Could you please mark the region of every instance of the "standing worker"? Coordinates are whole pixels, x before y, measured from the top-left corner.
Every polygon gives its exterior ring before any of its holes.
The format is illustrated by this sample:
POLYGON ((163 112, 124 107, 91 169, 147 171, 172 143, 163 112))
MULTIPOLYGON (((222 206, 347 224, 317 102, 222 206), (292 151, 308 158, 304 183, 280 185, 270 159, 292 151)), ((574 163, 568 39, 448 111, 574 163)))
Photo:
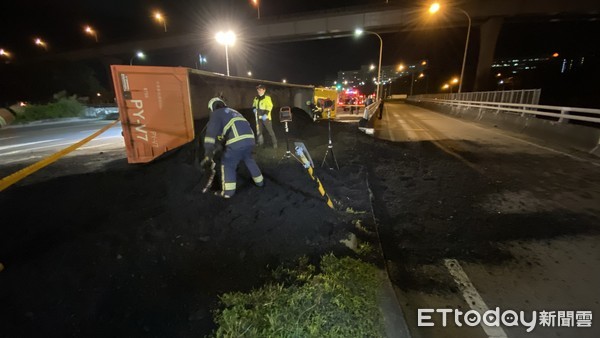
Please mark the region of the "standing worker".
POLYGON ((256 120, 256 126, 258 137, 258 145, 262 146, 264 142, 263 134, 265 129, 267 130, 271 138, 274 149, 277 149, 277 140, 273 129, 272 122, 271 112, 273 108, 273 103, 271 97, 265 94, 266 88, 264 85, 260 84, 256 87, 258 96, 253 99, 253 110, 256 120))
POLYGON ((211 112, 204 141, 205 157, 201 164, 203 165, 211 161, 214 155, 215 145, 217 139, 221 140, 225 144, 221 165, 222 190, 215 195, 225 198, 230 198, 235 194, 236 188, 236 172, 239 162, 243 161, 248 169, 256 185, 260 187, 264 186, 264 179, 258 166, 252 156, 252 152, 255 146, 254 134, 249 123, 239 112, 227 107, 225 103, 222 99, 216 97, 209 100, 208 107, 211 112))
POLYGON ((383 111, 384 113, 384 101, 382 98, 379 105, 379 110, 378 119, 382 120, 383 111))

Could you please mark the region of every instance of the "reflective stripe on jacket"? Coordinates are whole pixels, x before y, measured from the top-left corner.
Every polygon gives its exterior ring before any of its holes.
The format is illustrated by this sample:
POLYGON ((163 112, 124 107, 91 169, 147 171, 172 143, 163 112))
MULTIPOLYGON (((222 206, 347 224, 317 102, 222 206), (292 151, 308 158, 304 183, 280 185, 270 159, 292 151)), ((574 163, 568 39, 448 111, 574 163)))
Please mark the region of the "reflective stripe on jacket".
POLYGON ((259 117, 264 114, 266 113, 269 120, 271 120, 271 112, 273 108, 273 103, 271 98, 269 95, 265 95, 262 97, 258 97, 258 96, 254 98, 252 107, 257 109, 259 117))
POLYGON ((239 147, 247 146, 255 144, 254 134, 248 121, 238 112, 230 108, 227 107, 218 109, 211 113, 204 141, 205 154, 210 154, 214 151, 216 140, 224 140, 226 146, 239 147))

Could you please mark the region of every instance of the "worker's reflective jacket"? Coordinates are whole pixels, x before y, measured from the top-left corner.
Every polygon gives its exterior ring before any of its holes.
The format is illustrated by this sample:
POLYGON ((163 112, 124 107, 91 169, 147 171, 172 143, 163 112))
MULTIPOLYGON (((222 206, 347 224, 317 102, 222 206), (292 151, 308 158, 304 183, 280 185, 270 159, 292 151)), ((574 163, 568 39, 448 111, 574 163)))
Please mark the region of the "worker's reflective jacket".
POLYGON ((223 141, 228 148, 237 149, 256 144, 254 134, 248 121, 238 112, 230 108, 226 107, 213 111, 210 116, 204 141, 205 154, 210 154, 214 151, 216 140, 223 141))
POLYGON ((253 103, 252 107, 257 109, 258 118, 260 118, 262 115, 267 114, 268 121, 269 120, 271 120, 271 111, 273 108, 273 103, 271 97, 267 95, 262 95, 264 96, 259 96, 255 97, 253 103))

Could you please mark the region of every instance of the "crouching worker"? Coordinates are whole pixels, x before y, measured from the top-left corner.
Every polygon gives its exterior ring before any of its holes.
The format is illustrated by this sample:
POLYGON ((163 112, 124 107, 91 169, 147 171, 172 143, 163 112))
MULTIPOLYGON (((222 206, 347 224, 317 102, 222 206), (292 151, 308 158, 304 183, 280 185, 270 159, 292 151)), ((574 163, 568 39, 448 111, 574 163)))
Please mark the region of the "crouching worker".
POLYGON ((209 101, 208 107, 211 112, 204 141, 205 157, 201 164, 210 162, 214 154, 216 140, 218 140, 224 143, 224 149, 221 166, 222 190, 215 195, 225 198, 229 198, 234 195, 236 188, 236 173, 237 167, 240 161, 244 161, 256 185, 260 187, 264 185, 263 177, 259 168, 252 156, 252 152, 255 146, 255 139, 254 134, 248 121, 238 112, 226 106, 225 102, 216 96, 209 101))

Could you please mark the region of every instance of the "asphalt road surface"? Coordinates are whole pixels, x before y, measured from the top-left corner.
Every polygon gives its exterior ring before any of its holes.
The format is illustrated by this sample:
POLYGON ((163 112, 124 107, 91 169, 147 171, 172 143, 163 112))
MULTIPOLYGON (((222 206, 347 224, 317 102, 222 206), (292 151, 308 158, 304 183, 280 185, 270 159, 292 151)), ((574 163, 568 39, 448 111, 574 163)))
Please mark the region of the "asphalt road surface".
POLYGON ((372 151, 380 156, 369 161, 376 203, 375 212, 380 221, 384 251, 413 337, 600 337, 600 326, 597 322, 600 311, 600 174, 600 160, 585 154, 566 150, 515 134, 479 125, 402 103, 386 103, 383 118, 374 122, 375 137, 394 142, 398 147, 388 147, 387 157, 373 147, 372 151), (537 325, 529 334, 525 325, 491 328, 480 325, 468 326, 461 316, 462 327, 454 323, 455 311, 496 309, 523 311, 529 321, 533 311, 537 311, 537 325), (419 328, 418 309, 452 309, 446 327, 442 327, 442 313, 428 313, 434 326, 419 328), (540 320, 541 316, 548 318, 550 325, 544 327, 540 320))
MULTIPOLYGON (((6 208, 0 251, 6 267, 0 280, 0 297, 7 305, 1 313, 14 337, 28 330, 59 335, 118 336, 197 336, 215 329, 210 317, 217 293, 258 287, 268 268, 303 254, 318 256, 337 248, 349 230, 378 248, 380 239, 389 274, 413 337, 599 337, 600 327, 595 323, 600 312, 600 180, 598 159, 493 128, 484 127, 413 106, 387 102, 382 120, 375 120, 375 138, 361 134, 353 125, 332 123, 333 139, 341 170, 316 169, 338 211, 328 209, 308 181, 307 175, 294 163, 280 162, 284 149, 259 148, 256 157, 268 183, 259 191, 245 177, 234 198, 225 202, 198 191, 197 144, 190 144, 151 165, 127 165, 118 127, 103 136, 113 136, 114 145, 89 144, 88 154, 60 161, 0 195, 6 208), (509 314, 501 328, 467 324, 463 315, 455 322, 457 312, 496 310, 509 314), (527 322, 535 316, 537 325, 529 332, 520 319, 516 326, 508 311, 523 311, 527 322), (451 311, 445 327, 440 312, 429 312, 421 321, 434 326, 419 326, 419 309, 451 311), (356 217, 369 226, 365 232, 352 225, 356 217), (89 163, 106 163, 104 168, 95 173, 89 163), (377 224, 378 236, 374 236, 369 220, 377 224), (542 325, 542 316, 550 321, 549 328, 542 325), (364 213, 343 213, 347 208, 364 213), (110 155, 103 149, 114 149, 110 155)), ((29 145, 33 148, 68 142, 59 139, 67 129, 72 142, 83 138, 108 122, 91 121, 80 124, 47 126, 39 129, 5 130, 0 135, 3 154, 22 149, 24 143, 47 142, 29 145), (11 144, 11 138, 27 134, 31 137, 11 144)), ((307 122, 298 117, 290 128, 291 138, 304 141, 318 162, 327 149, 327 124, 307 122)), ((0 162, 11 159, 23 161, 44 148, 0 157, 0 162)), ((275 130, 283 141, 281 125, 275 130)), ((0 173, 10 167, 0 165, 0 173)))
MULTIPOLYGON (((104 120, 91 120, 71 119, 66 121, 46 123, 34 123, 26 125, 16 125, 0 129, 0 165, 20 164, 34 162, 43 158, 81 140, 105 126, 113 122, 104 120)), ((71 154, 78 155, 94 152, 120 149, 124 150, 123 138, 121 134, 121 125, 117 124, 71 154)))

